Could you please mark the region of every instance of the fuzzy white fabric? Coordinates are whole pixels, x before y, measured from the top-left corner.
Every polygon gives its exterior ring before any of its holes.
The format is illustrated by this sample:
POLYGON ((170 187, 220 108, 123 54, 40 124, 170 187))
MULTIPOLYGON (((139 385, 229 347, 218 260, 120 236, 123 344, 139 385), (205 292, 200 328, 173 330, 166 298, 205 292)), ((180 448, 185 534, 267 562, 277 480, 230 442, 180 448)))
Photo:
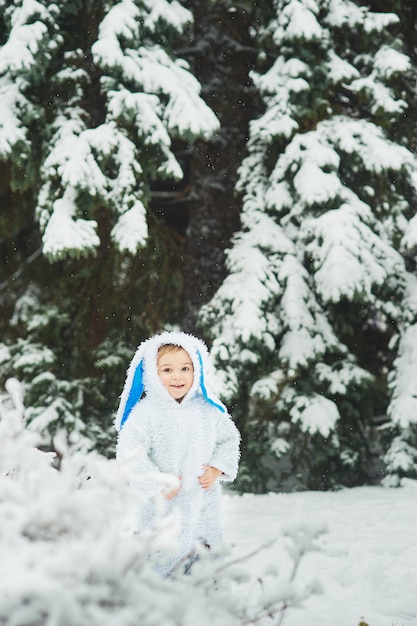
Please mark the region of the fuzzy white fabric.
POLYGON ((167 556, 160 555, 158 569, 166 575, 195 548, 196 541, 212 546, 221 539, 220 500, 221 489, 219 479, 209 490, 203 490, 197 479, 203 472, 203 465, 216 467, 223 472, 220 479, 231 481, 236 477, 239 458, 239 432, 224 406, 205 387, 204 369, 207 364, 207 349, 201 341, 184 333, 163 333, 141 344, 129 368, 115 425, 120 429, 117 445, 117 458, 121 460, 135 454, 135 462, 129 483, 144 496, 138 515, 138 532, 154 528, 160 518, 173 514, 179 518, 178 547, 175 555, 167 556), (192 387, 180 403, 171 396, 158 377, 156 362, 159 347, 168 343, 178 345, 185 349, 191 357, 194 369, 194 378, 192 387), (132 409, 124 425, 120 426, 135 371, 140 362, 143 366, 143 380, 145 395, 132 409), (181 489, 172 501, 164 500, 160 494, 165 485, 171 485, 177 477, 181 477, 181 489))

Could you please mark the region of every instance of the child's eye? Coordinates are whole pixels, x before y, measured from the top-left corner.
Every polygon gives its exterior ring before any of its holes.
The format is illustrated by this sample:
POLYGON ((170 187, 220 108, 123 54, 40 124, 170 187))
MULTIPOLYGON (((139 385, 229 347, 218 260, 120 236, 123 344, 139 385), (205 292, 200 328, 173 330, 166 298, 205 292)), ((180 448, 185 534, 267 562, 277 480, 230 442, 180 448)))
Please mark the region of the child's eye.
POLYGON ((188 371, 186 372, 190 371, 190 367, 189 366, 185 366, 181 369, 183 369, 183 371, 188 371))
POLYGON ((171 372, 171 368, 167 367, 166 367, 162 369, 162 372, 166 373, 170 373, 171 372))

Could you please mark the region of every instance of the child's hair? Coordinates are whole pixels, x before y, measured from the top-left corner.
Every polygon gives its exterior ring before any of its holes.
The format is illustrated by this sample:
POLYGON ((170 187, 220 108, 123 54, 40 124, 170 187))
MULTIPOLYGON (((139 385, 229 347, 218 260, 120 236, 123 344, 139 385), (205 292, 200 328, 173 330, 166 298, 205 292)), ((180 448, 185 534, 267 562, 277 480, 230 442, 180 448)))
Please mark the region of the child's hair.
POLYGON ((159 347, 158 352, 158 357, 159 357, 172 352, 177 352, 184 349, 183 347, 175 344, 171 344, 167 343, 159 347))
MULTIPOLYGON (((182 346, 174 344, 167 343, 160 346, 157 353, 157 357, 158 359, 164 355, 166 354, 179 352, 180 351, 184 351, 189 357, 191 362, 192 362, 191 358, 188 352, 182 346)), ((192 369, 194 370, 194 365, 192 369)))

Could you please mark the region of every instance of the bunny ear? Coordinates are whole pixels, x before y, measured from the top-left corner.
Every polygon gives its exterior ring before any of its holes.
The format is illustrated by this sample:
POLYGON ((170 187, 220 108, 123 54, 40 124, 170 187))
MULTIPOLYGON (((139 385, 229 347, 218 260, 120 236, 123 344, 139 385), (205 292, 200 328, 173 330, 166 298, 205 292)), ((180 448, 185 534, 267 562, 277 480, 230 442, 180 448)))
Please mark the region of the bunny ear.
POLYGON ((209 397, 205 384, 204 377, 204 372, 203 361, 202 356, 199 350, 196 350, 197 355, 200 367, 200 388, 203 396, 206 401, 221 411, 221 412, 226 413, 226 408, 217 398, 213 399, 214 398, 209 397))
POLYGON ((117 430, 121 430, 124 424, 128 418, 133 408, 140 399, 142 395, 144 387, 143 380, 143 360, 140 360, 136 367, 133 360, 129 369, 122 395, 115 422, 115 426, 117 430))

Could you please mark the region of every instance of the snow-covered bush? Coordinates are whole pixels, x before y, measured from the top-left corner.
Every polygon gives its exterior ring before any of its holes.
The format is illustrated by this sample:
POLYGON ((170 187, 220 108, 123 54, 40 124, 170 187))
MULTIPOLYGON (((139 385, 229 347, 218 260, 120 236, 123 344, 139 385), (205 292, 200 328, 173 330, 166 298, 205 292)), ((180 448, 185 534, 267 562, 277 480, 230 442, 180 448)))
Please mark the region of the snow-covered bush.
POLYGON ((165 580, 151 568, 147 556, 150 546, 168 550, 175 543, 175 525, 163 525, 155 535, 140 538, 132 533, 131 519, 137 504, 135 493, 126 485, 127 468, 95 454, 76 454, 63 456, 57 469, 53 454, 37 450, 38 434, 32 429, 25 428, 21 383, 11 379, 6 383, 11 396, 0 397, 0 624, 19 626, 102 626, 106 624, 153 626, 165 625, 198 626, 238 626, 261 622, 261 616, 283 616, 287 610, 318 590, 315 583, 298 582, 296 575, 303 554, 315 547, 315 540, 322 530, 312 524, 289 530, 293 567, 289 577, 279 577, 277 568, 269 567, 262 581, 255 581, 244 559, 233 560, 233 556, 219 555, 217 560, 201 555, 188 577, 179 572, 165 580))

